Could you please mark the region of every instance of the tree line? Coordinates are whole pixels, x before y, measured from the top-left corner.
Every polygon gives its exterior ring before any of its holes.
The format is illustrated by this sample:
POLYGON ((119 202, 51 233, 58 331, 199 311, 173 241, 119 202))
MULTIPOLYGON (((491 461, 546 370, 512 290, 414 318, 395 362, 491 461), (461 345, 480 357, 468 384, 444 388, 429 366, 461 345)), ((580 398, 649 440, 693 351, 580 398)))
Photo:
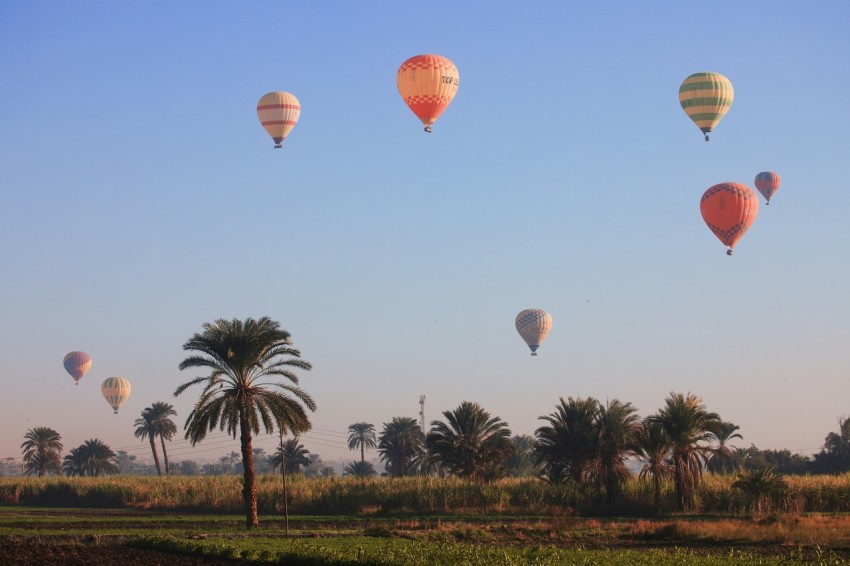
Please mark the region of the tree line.
MULTIPOLYGON (((434 474, 490 482, 525 469, 549 482, 572 482, 595 489, 609 502, 616 501, 622 485, 631 475, 626 461, 636 457, 641 464, 640 476, 653 479, 657 503, 662 480, 670 479, 674 483, 678 508, 690 509, 696 488, 704 472, 729 473, 739 468, 744 452, 729 448, 728 441, 740 437, 739 427, 708 411, 697 395, 671 392, 658 412, 641 419, 632 404, 615 399, 604 403, 592 398, 562 398, 551 413, 538 417, 542 423, 532 437, 512 437, 508 424, 473 402, 464 401, 455 409, 441 413, 445 419, 432 421, 426 433, 412 417, 394 417, 377 436, 372 424, 361 422, 349 426, 349 448, 361 451, 361 459, 347 464, 344 476, 369 476, 376 472, 365 460, 365 449, 377 449, 389 477, 434 474)), ((252 439, 260 433, 281 435, 281 446, 271 465, 293 473, 310 459, 297 437, 312 428, 308 413, 316 410, 316 402, 301 387, 295 370, 308 371, 312 368, 292 345, 290 333, 267 317, 216 321, 207 323, 182 346, 190 354, 178 366, 180 370, 199 368, 207 373, 177 386, 175 397, 198 385, 202 390, 184 425, 184 436, 194 447, 216 428, 239 440, 247 527, 258 526, 255 475, 265 462, 253 448, 252 439)), ((60 460, 61 438, 53 429, 41 427, 29 431, 22 446, 27 473, 60 473, 97 476, 116 472, 115 454, 101 441, 92 438, 60 460)), ((170 473, 165 441, 171 439, 178 429, 170 419, 175 413, 170 405, 161 401, 145 409, 135 423, 135 436, 149 442, 158 473, 162 475, 156 440, 160 440, 166 476, 170 473)), ((838 433, 829 433, 822 453, 815 456, 811 471, 836 471, 850 468, 850 424, 843 418, 838 433)))

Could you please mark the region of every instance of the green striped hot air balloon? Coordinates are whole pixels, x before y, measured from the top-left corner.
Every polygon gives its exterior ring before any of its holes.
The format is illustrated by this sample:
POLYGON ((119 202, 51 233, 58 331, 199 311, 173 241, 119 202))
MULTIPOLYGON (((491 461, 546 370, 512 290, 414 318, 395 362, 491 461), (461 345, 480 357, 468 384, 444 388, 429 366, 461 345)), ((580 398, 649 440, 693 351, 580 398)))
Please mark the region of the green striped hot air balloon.
POLYGON ((690 75, 681 85, 679 91, 679 98, 681 106, 690 119, 698 126, 705 135, 705 140, 709 141, 709 134, 730 109, 734 98, 734 92, 731 82, 724 76, 718 73, 710 72, 701 72, 690 75))

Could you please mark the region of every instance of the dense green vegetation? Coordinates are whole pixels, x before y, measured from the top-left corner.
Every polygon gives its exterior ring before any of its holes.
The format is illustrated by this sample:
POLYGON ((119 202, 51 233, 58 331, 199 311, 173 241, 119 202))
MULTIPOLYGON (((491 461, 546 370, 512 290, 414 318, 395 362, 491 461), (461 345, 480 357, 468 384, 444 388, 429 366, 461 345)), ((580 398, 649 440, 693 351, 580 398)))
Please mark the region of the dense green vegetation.
MULTIPOLYGON (((501 514, 570 516, 657 516, 657 508, 653 505, 654 485, 652 481, 631 479, 624 483, 616 503, 610 503, 595 490, 569 482, 551 483, 531 478, 508 478, 490 483, 452 478, 420 477, 392 478, 308 478, 296 476, 289 480, 289 509, 292 514, 328 515, 433 514, 497 513, 501 514)), ((240 476, 207 476, 167 478, 113 476, 95 478, 86 477, 0 478, 0 504, 119 508, 124 507, 230 513, 242 508, 242 485, 240 476)), ((739 476, 705 476, 694 495, 697 512, 748 516, 754 509, 753 496, 759 496, 758 513, 791 512, 850 512, 850 474, 837 476, 787 476, 780 492, 772 487, 767 493, 732 487, 739 476)), ((262 475, 257 478, 258 510, 264 514, 272 514, 281 495, 280 475, 262 475)), ((663 508, 673 508, 676 496, 671 479, 660 483, 663 508)))

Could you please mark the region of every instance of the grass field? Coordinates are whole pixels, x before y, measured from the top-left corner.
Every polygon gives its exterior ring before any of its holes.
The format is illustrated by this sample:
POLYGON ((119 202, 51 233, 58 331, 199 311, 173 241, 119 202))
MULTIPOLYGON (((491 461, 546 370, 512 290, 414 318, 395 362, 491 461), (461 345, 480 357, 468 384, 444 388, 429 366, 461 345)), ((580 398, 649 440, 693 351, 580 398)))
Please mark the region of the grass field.
POLYGON ((280 496, 280 478, 265 475, 259 479, 260 529, 245 530, 239 476, 210 477, 0 478, 0 564, 30 565, 59 564, 174 566, 220 562, 254 564, 723 564, 850 564, 850 476, 789 478, 789 491, 762 506, 759 515, 749 516, 747 503, 731 486, 731 478, 707 477, 699 491, 699 509, 691 514, 672 513, 672 485, 664 485, 665 511, 659 514, 648 506, 651 496, 647 484, 631 481, 617 505, 604 507, 594 495, 571 485, 555 486, 533 479, 517 479, 485 484, 438 478, 371 479, 367 480, 294 478, 291 484, 291 531, 286 536, 282 516, 273 509, 280 496))
POLYGON ((798 515, 753 520, 700 516, 661 519, 489 516, 356 517, 338 516, 293 516, 289 536, 285 535, 282 516, 267 516, 258 530, 246 531, 242 514, 203 514, 121 509, 78 509, 8 506, 0 508, 0 564, 200 564, 217 559, 231 562, 269 564, 528 564, 850 564, 850 516, 798 515), (77 563, 67 558, 74 554, 81 558, 77 563), (52 562, 50 556, 64 558, 52 562))

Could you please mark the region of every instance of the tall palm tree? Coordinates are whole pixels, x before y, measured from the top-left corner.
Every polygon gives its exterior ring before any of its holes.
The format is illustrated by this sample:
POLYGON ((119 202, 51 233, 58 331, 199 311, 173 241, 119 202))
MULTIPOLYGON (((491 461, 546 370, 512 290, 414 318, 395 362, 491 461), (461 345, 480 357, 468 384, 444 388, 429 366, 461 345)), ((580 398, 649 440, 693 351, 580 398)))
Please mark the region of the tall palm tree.
POLYGON ((148 439, 150 444, 157 473, 161 478, 162 471, 155 441, 157 433, 157 426, 155 420, 155 416, 150 407, 143 410, 139 418, 135 419, 134 426, 136 427, 134 433, 135 437, 142 439, 148 439))
POLYGON ((409 417, 393 417, 390 423, 384 423, 384 428, 379 436, 378 449, 381 460, 385 463, 387 471, 391 476, 398 477, 406 476, 416 471, 418 464, 424 453, 424 446, 425 436, 416 420, 409 417))
POLYGON ((191 386, 203 384, 203 390, 184 426, 185 436, 193 446, 202 441, 208 433, 217 427, 235 438, 238 431, 240 438, 244 478, 243 497, 246 510, 246 523, 249 528, 258 526, 257 497, 253 456, 252 436, 260 433, 261 424, 267 434, 273 433, 276 427, 307 431, 311 426, 305 408, 315 412, 316 404, 306 392, 290 384, 265 380, 283 378, 297 385, 298 379, 293 369, 310 370, 312 365, 300 359, 300 351, 291 347, 290 333, 282 329, 278 323, 262 316, 259 320, 220 320, 203 324, 203 333, 197 333, 183 345, 183 350, 197 352, 180 362, 179 369, 204 368, 210 371, 208 375, 195 378, 179 386, 173 395, 178 396, 191 386))
POLYGON ((599 406, 594 424, 597 454, 590 464, 590 472, 593 479, 604 489, 607 503, 615 503, 622 485, 632 475, 625 464, 626 459, 634 450, 636 434, 640 427, 640 419, 631 403, 623 403, 616 399, 599 406))
POLYGON ((176 423, 168 417, 177 415, 172 405, 164 402, 156 402, 151 405, 150 409, 154 425, 154 434, 159 437, 162 449, 166 475, 170 474, 169 464, 165 442, 172 440, 177 431, 176 423))
MULTIPOLYGON (((283 442, 283 460, 285 463, 285 472, 288 474, 296 474, 300 472, 311 465, 310 452, 300 442, 297 436, 283 442)), ((281 465, 281 450, 279 446, 271 459, 273 470, 277 470, 281 465)))
POLYGON ((670 440, 674 473, 674 481, 678 506, 681 511, 688 510, 692 505, 697 486, 702 476, 703 464, 707 448, 705 444, 713 438, 713 433, 717 433, 722 422, 718 414, 707 411, 700 398, 690 393, 686 395, 671 392, 662 408, 654 415, 647 417, 647 421, 658 423, 670 440))
POLYGON ((119 470, 116 461, 116 455, 109 446, 98 439, 89 439, 78 447, 71 449, 70 453, 64 457, 62 469, 68 476, 91 476, 95 477, 103 475, 117 474, 119 470))
POLYGON ((36 427, 27 431, 24 437, 24 441, 21 445, 22 453, 25 466, 25 475, 37 474, 41 478, 49 472, 61 475, 61 454, 63 447, 60 434, 52 428, 46 427, 36 427))
POLYGON ((347 464, 346 463, 343 473, 343 477, 369 478, 377 474, 374 467, 371 463, 363 461, 353 461, 347 464))
POLYGON ((348 446, 350 450, 354 450, 359 447, 361 451, 361 462, 365 462, 365 448, 374 449, 377 447, 374 425, 364 422, 359 422, 351 425, 348 428, 349 435, 348 440, 348 446))
POLYGON ((710 455, 707 464, 707 468, 711 473, 720 474, 727 474, 735 472, 740 467, 741 461, 736 456, 735 449, 727 444, 733 439, 743 439, 742 435, 736 432, 740 427, 730 422, 721 422, 716 432, 710 432, 710 437, 717 445, 710 449, 710 455))
POLYGON ((542 464, 550 481, 557 482, 569 478, 577 483, 581 483, 591 462, 597 453, 597 440, 595 436, 595 423, 600 407, 599 402, 591 396, 585 399, 569 397, 567 401, 562 398, 553 413, 538 418, 549 423, 535 430, 535 456, 537 464, 542 464))
POLYGON ((643 463, 639 476, 641 480, 651 475, 653 479, 653 500, 656 510, 660 502, 661 482, 674 477, 674 471, 670 459, 671 442, 661 425, 656 422, 644 420, 643 425, 638 431, 635 440, 635 453, 643 463))
POLYGON ((464 401, 453 411, 443 411, 446 422, 438 420, 432 421, 431 430, 426 437, 427 452, 435 456, 441 467, 457 477, 483 480, 490 476, 505 475, 498 470, 513 451, 508 425, 498 417, 493 417, 477 403, 464 401))

